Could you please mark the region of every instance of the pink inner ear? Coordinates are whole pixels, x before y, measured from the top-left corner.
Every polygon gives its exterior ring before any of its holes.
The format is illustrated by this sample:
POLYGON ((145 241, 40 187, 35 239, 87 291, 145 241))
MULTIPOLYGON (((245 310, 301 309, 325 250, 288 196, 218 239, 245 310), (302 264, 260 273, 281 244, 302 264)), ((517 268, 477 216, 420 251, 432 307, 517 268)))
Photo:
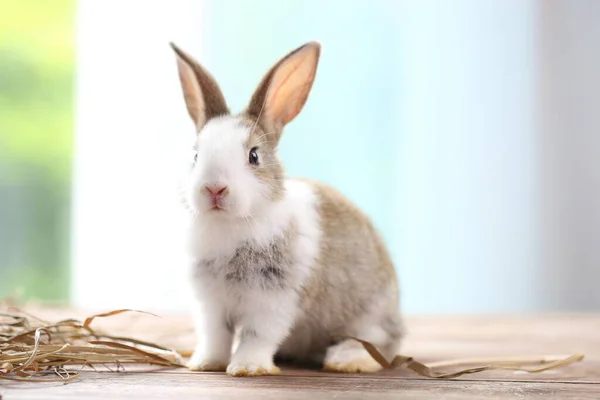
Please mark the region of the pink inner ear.
POLYGON ((284 125, 288 123, 295 118, 302 108, 307 98, 314 79, 317 59, 315 52, 310 49, 306 49, 294 55, 288 60, 283 63, 277 70, 273 78, 267 99, 266 107, 268 115, 274 120, 284 125))
MULTIPOLYGON (((301 65, 303 60, 300 60, 293 65, 292 65, 289 71, 281 71, 286 73, 286 75, 282 77, 280 82, 274 82, 276 86, 274 88, 272 93, 269 98, 269 102, 272 102, 274 98, 278 95, 279 92, 285 85, 290 79, 295 71, 299 69, 301 65)), ((275 81, 279 76, 279 72, 283 66, 282 66, 275 76, 275 81)))
POLYGON ((193 121, 197 124, 201 124, 205 117, 204 114, 204 106, 201 89, 191 66, 179 57, 177 57, 177 62, 180 80, 188 112, 193 121))

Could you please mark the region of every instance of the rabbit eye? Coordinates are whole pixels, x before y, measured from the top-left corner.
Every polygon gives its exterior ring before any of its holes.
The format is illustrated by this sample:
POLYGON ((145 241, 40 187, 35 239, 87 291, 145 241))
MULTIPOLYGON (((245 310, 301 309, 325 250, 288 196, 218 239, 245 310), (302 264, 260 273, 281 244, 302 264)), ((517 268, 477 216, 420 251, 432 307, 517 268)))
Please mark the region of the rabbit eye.
POLYGON ((249 157, 249 163, 253 165, 258 165, 259 161, 258 152, 257 154, 258 147, 254 147, 250 150, 249 157))
POLYGON ((193 154, 193 163, 195 164, 197 161, 198 155, 196 151, 194 151, 193 154))

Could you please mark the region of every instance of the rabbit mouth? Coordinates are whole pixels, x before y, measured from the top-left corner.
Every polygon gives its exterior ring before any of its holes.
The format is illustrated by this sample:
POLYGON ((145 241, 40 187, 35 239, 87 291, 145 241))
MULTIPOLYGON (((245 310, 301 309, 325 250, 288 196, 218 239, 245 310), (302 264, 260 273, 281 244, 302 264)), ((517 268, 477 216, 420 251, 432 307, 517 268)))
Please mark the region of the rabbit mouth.
POLYGON ((210 209, 210 211, 215 212, 222 212, 227 211, 223 208, 222 208, 218 205, 213 205, 210 209))
POLYGON ((210 200, 210 210, 213 211, 225 211, 224 202, 222 197, 212 197, 210 200))

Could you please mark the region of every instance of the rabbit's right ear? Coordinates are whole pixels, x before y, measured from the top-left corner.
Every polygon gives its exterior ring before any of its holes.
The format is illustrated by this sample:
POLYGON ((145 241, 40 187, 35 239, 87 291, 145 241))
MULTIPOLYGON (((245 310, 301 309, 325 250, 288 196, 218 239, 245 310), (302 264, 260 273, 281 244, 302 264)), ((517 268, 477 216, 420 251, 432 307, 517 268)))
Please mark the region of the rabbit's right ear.
POLYGON ((189 114, 199 131, 209 119, 216 117, 229 114, 229 110, 227 106, 223 95, 217 83, 208 71, 207 71, 189 55, 180 49, 175 44, 169 43, 177 55, 177 64, 182 88, 187 109, 189 114))
POLYGON ((306 44, 289 53, 274 65, 263 78, 251 99, 247 112, 253 118, 266 120, 270 124, 279 132, 299 114, 306 102, 314 82, 322 45, 314 41, 306 44))

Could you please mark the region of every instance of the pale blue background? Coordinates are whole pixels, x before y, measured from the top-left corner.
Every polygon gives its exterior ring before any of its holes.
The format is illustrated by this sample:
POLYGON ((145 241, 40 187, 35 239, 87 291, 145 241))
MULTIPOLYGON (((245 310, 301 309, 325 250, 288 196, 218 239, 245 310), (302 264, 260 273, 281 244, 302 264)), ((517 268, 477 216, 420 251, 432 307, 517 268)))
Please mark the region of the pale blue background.
POLYGON ((324 44, 320 68, 313 92, 301 116, 288 127, 282 143, 282 155, 290 175, 304 175, 332 183, 367 211, 386 238, 401 276, 404 308, 416 312, 471 312, 505 310, 518 311, 535 309, 535 267, 530 250, 532 188, 530 182, 532 171, 528 136, 532 135, 529 99, 532 91, 532 15, 530 2, 457 1, 446 3, 387 1, 360 1, 354 2, 309 0, 300 2, 274 2, 210 1, 204 12, 204 54, 234 109, 243 107, 259 78, 276 59, 306 41, 317 39, 324 44))

